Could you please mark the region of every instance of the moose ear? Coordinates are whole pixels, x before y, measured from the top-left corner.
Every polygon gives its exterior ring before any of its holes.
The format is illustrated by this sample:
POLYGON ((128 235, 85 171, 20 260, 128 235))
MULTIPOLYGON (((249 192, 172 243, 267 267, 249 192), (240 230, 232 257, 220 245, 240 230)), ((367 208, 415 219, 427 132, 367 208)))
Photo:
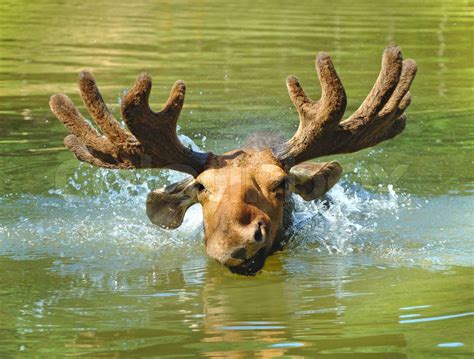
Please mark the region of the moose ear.
POLYGON ((197 202, 197 190, 194 178, 189 178, 179 182, 175 183, 161 189, 152 191, 148 194, 146 202, 146 213, 152 223, 166 229, 176 229, 182 224, 185 214, 188 208, 197 202))
POLYGON ((289 189, 293 192, 299 194, 304 200, 308 201, 316 199, 321 197, 338 182, 342 174, 342 168, 338 161, 329 161, 331 162, 319 163, 306 162, 292 167, 289 174, 289 189))

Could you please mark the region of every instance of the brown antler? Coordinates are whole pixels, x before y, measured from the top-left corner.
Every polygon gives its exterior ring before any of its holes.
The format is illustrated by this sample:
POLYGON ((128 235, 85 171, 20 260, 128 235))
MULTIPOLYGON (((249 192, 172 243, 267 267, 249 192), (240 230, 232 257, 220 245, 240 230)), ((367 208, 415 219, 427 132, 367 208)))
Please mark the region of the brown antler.
POLYGON ((79 86, 84 103, 96 123, 105 135, 102 135, 83 118, 70 99, 65 94, 58 94, 51 97, 50 104, 51 110, 62 123, 67 127, 71 134, 66 137, 64 142, 67 147, 74 152, 78 159, 99 167, 114 168, 169 168, 188 173, 195 176, 205 169, 209 154, 196 152, 184 146, 177 137, 176 128, 177 121, 184 102, 185 86, 184 81, 178 81, 174 84, 167 102, 161 112, 153 112, 150 108, 148 102, 152 84, 149 74, 141 74, 123 99, 121 108, 122 116, 131 133, 122 128, 107 108, 91 74, 87 72, 82 72, 79 77, 79 86))
POLYGON ((383 54, 382 67, 378 78, 370 93, 355 113, 346 120, 340 122, 346 107, 346 95, 342 84, 334 68, 330 57, 324 53, 320 53, 316 59, 316 67, 322 90, 320 101, 314 101, 307 97, 295 76, 287 77, 287 85, 290 96, 300 116, 299 128, 293 137, 275 150, 277 157, 288 167, 318 157, 335 154, 353 152, 370 147, 395 136, 404 130, 406 118, 404 112, 411 100, 409 89, 416 74, 416 64, 414 60, 408 59, 403 61, 400 49, 395 46, 387 48, 383 54))

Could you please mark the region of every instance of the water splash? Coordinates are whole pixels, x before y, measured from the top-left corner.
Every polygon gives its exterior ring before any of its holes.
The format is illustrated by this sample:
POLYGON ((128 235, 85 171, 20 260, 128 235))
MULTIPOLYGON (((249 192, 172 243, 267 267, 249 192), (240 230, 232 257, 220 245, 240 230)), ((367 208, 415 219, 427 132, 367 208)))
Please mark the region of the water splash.
POLYGON ((367 191, 356 184, 350 184, 343 182, 334 187, 322 200, 311 202, 306 202, 295 196, 296 203, 295 220, 296 233, 291 243, 291 247, 299 250, 306 249, 315 245, 318 252, 325 252, 331 254, 346 254, 363 251, 374 245, 376 241, 376 235, 379 231, 379 221, 383 221, 383 217, 390 216, 392 221, 398 219, 399 208, 417 208, 408 195, 397 195, 390 184, 387 189, 388 194, 375 194, 367 191))
MULTIPOLYGON (((24 195, 19 198, 1 197, 0 254, 18 257, 50 255, 70 259, 92 266, 117 268, 140 266, 144 263, 159 263, 160 267, 173 266, 178 262, 184 263, 197 256, 205 257, 202 241, 202 215, 200 205, 193 206, 188 212, 181 227, 173 231, 166 231, 151 224, 145 214, 145 201, 148 191, 182 179, 186 175, 170 171, 143 170, 137 171, 115 171, 92 168, 86 165, 79 165, 62 189, 50 191, 49 196, 24 195)), ((289 244, 289 251, 295 255, 314 252, 326 255, 351 255, 356 253, 400 264, 431 264, 464 263, 471 264, 470 251, 463 251, 465 255, 459 255, 459 248, 465 245, 456 241, 456 235, 469 232, 456 227, 449 231, 449 225, 445 225, 452 245, 448 245, 444 236, 436 236, 437 229, 424 218, 426 211, 442 207, 442 198, 434 200, 433 204, 396 192, 390 184, 385 193, 372 193, 357 184, 343 181, 329 192, 324 199, 307 203, 295 195, 296 208, 294 214, 295 233, 289 244)), ((455 219, 464 207, 448 203, 455 219)), ((181 142, 199 150, 190 138, 180 135, 181 142)))

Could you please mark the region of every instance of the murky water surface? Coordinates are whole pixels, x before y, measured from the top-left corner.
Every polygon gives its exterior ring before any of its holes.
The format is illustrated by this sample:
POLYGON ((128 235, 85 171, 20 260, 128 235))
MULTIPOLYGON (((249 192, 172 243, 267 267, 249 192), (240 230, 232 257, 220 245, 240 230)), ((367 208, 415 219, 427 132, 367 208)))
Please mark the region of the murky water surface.
POLYGON ((24 354, 46 357, 70 355, 105 356, 177 356, 240 357, 317 356, 335 358, 471 357, 474 353, 473 305, 474 163, 472 4, 466 1, 337 1, 262 2, 188 1, 2 1, 0 10, 0 357, 24 354), (419 65, 407 129, 400 137, 373 149, 338 158, 345 168, 345 179, 330 192, 333 205, 298 202, 295 219, 298 230, 287 250, 270 258, 261 274, 253 278, 237 277, 207 258, 203 249, 200 207, 193 207, 179 230, 168 232, 149 224, 143 204, 147 191, 180 178, 180 174, 155 171, 118 172, 99 170, 77 162, 61 143, 66 131, 48 110, 49 95, 64 91, 81 105, 75 83, 79 70, 92 69, 112 110, 118 114, 120 97, 139 72, 148 70, 154 77, 152 104, 156 109, 162 104, 172 83, 179 78, 186 80, 189 89, 180 122, 183 140, 217 152, 231 149, 244 142, 250 132, 273 130, 290 137, 298 121, 283 82, 287 74, 296 74, 314 98, 319 92, 312 60, 318 50, 330 52, 349 96, 348 112, 353 111, 368 92, 377 75, 383 47, 392 42, 400 44, 406 57, 415 58, 419 65))

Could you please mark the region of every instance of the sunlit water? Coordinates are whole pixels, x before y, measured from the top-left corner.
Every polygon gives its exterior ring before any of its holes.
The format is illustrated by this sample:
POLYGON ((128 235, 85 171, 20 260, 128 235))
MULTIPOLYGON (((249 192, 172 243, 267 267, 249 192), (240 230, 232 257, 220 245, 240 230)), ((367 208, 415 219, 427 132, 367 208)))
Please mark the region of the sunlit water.
POLYGON ((120 4, 94 1, 1 1, 0 6, 0 338, 0 358, 25 354, 48 357, 71 355, 110 356, 180 356, 237 357, 322 356, 332 358, 470 357, 474 355, 473 292, 474 182, 472 100, 472 12, 467 2, 376 2, 297 2, 172 2, 120 4), (153 106, 158 109, 173 81, 180 77, 188 82, 188 94, 180 122, 183 142, 219 152, 241 145, 250 132, 276 130, 289 137, 298 121, 289 101, 283 81, 287 73, 297 74, 314 98, 318 93, 312 61, 317 50, 330 52, 349 95, 348 114, 365 96, 377 74, 382 49, 390 42, 399 42, 406 56, 416 58, 420 69, 412 90, 413 96, 406 133, 387 143, 351 156, 338 156, 346 171, 343 179, 323 201, 308 203, 298 199, 294 219, 295 232, 286 250, 269 258, 262 273, 253 278, 237 277, 205 256, 200 206, 192 206, 179 230, 163 231, 147 221, 144 203, 148 191, 184 177, 179 173, 155 171, 105 171, 80 164, 61 145, 66 132, 48 111, 49 95, 63 90, 80 104, 75 85, 75 74, 86 67, 93 70, 113 111, 117 114, 120 97, 140 70, 154 75, 153 106))

